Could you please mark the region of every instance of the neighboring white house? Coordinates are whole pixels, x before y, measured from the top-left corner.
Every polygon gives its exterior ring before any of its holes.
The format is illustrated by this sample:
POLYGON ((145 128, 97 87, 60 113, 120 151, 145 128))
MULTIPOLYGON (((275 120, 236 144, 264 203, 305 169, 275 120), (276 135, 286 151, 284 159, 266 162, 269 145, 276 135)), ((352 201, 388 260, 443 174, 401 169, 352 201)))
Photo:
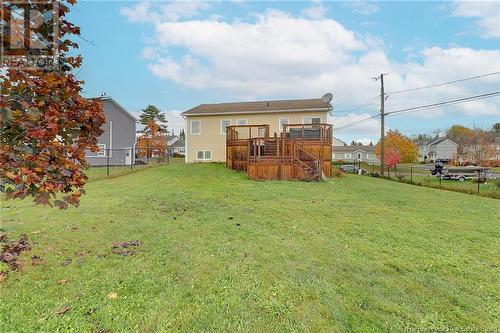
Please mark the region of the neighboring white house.
POLYGON ((173 156, 174 154, 183 155, 184 157, 185 153, 185 140, 177 138, 179 139, 176 140, 171 144, 167 147, 168 153, 171 156, 173 156))
POLYGON ((439 138, 429 142, 421 141, 417 143, 419 147, 419 161, 427 161, 439 159, 453 159, 457 158, 458 148, 458 144, 451 140, 447 138, 439 138))
POLYGON ((334 146, 333 148, 332 161, 358 162, 378 163, 379 161, 375 153, 375 146, 360 146, 355 145, 351 146, 334 146))

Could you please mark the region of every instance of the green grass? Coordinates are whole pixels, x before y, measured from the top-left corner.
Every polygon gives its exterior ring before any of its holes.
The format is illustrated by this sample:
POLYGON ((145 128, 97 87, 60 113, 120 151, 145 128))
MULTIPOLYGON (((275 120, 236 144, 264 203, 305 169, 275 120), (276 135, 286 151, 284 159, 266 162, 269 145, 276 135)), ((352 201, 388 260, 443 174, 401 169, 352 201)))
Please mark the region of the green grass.
POLYGON ((295 182, 255 182, 220 165, 173 165, 140 170, 125 176, 94 181, 88 184, 80 207, 64 211, 34 206, 29 200, 2 202, 2 228, 13 239, 23 233, 28 234, 33 246, 32 252, 23 252, 24 271, 12 273, 0 285, 0 332, 118 332, 213 331, 284 332, 293 331, 358 332, 401 331, 407 328, 497 328, 499 324, 499 226, 500 207, 498 200, 420 187, 368 177, 351 176, 317 183, 295 182), (111 242, 137 240, 142 242, 133 256, 111 254, 111 242), (42 265, 30 266, 30 255, 43 257, 42 265), (62 316, 54 313, 64 305, 71 309, 62 316), (107 297, 111 291, 119 295, 115 300, 107 297), (64 286, 56 283, 63 279, 69 280, 64 286), (66 267, 61 264, 68 259, 73 260, 66 267))

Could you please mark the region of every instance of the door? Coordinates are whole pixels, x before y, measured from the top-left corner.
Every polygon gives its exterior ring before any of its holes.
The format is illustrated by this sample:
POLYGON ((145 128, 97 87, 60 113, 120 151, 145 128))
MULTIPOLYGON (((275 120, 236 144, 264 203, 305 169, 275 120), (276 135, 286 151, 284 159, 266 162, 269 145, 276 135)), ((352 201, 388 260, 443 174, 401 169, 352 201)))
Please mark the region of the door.
POLYGON ((125 150, 125 165, 131 165, 132 163, 132 149, 128 147, 126 147, 125 150))

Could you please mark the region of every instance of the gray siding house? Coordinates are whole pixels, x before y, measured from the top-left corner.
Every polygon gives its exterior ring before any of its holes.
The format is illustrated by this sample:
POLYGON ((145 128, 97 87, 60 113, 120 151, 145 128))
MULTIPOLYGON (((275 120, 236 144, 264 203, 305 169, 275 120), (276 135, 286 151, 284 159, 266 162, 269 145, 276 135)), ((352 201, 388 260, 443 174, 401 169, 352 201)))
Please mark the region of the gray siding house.
POLYGON ((421 161, 441 159, 453 159, 457 157, 458 149, 458 144, 447 138, 439 138, 428 143, 424 142, 418 142, 419 150, 419 160, 421 161))
POLYGON ((105 118, 105 123, 103 126, 104 133, 98 139, 98 145, 100 150, 97 152, 86 151, 86 160, 92 166, 98 166, 107 165, 108 161, 110 165, 130 165, 135 162, 134 149, 136 142, 136 118, 127 111, 110 97, 101 97, 105 118))
POLYGON ((375 146, 334 146, 333 149, 332 160, 334 161, 357 162, 378 163, 379 161, 375 154, 375 146))

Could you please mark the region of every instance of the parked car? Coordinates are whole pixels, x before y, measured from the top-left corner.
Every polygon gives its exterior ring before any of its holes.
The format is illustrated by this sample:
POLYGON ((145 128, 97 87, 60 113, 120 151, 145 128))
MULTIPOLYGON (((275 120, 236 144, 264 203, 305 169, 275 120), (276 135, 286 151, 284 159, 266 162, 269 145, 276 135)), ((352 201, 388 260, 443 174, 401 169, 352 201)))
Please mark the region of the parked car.
MULTIPOLYGON (((340 165, 340 170, 341 170, 346 173, 358 173, 358 167, 356 165, 350 164, 346 164, 341 166, 340 165)), ((361 172, 363 173, 367 172, 365 170, 361 169, 361 172)))

